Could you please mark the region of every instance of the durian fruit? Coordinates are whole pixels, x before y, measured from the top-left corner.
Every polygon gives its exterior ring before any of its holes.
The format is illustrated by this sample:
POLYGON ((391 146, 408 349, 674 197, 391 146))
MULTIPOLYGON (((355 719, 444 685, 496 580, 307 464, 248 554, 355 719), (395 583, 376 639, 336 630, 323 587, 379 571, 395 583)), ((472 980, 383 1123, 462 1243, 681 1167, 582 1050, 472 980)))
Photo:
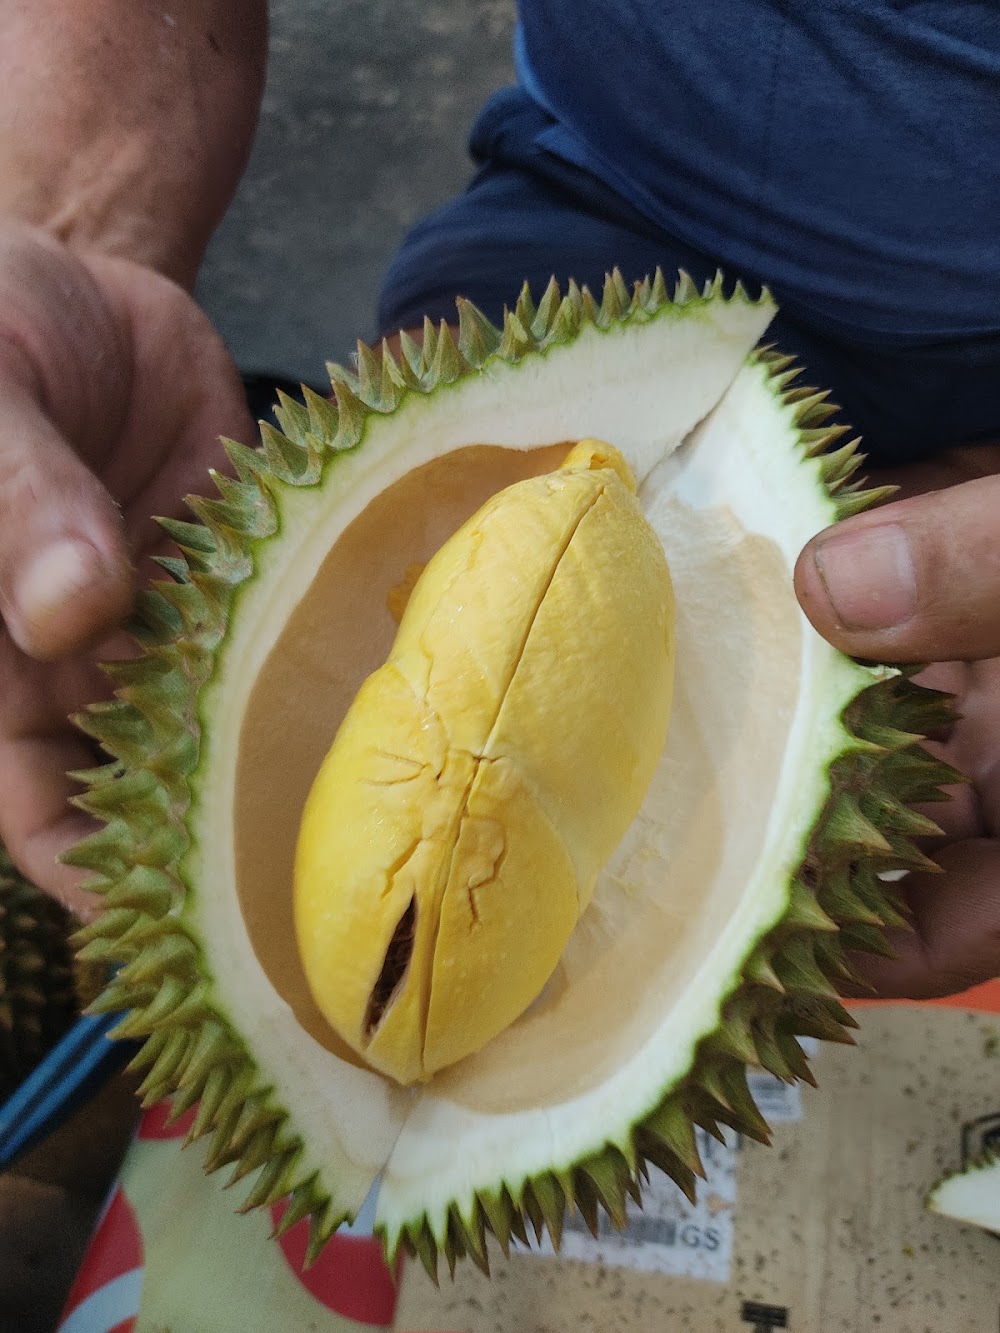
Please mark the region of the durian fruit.
POLYGON ((931 1191, 927 1200, 927 1207, 937 1214, 1000 1234, 1000 1154, 987 1153, 959 1171, 944 1177, 931 1191))
POLYGON ((672 591, 663 548, 637 503, 635 480, 618 451, 596 440, 574 446, 557 471, 516 483, 493 497, 437 552, 416 583, 388 660, 365 681, 341 725, 305 804, 295 865, 295 909, 300 955, 316 1003, 331 1026, 369 1065, 405 1084, 424 1078, 480 1049, 523 1013, 552 975, 598 878, 640 809, 663 750, 670 712, 674 653, 672 591))
MULTIPOLYGON (((602 1209, 618 1224, 650 1165, 664 1169, 689 1194, 701 1169, 694 1126, 768 1137, 745 1082, 748 1063, 790 1080, 811 1077, 798 1036, 848 1041, 852 1020, 837 998, 837 982, 850 975, 844 948, 885 950, 883 928, 905 920, 886 872, 929 866, 913 839, 935 829, 910 803, 934 799, 953 774, 919 748, 920 737, 949 716, 947 701, 889 667, 851 662, 822 641, 798 610, 790 574, 801 547, 816 531, 880 498, 854 479, 861 460, 821 393, 798 387, 788 358, 756 347, 775 311, 770 297, 681 281, 671 297, 661 274, 630 289, 612 273, 599 302, 579 287, 550 285, 537 307, 525 290, 500 329, 460 301, 457 337, 445 324, 377 352, 359 346, 356 372, 330 367, 336 402, 281 400, 281 432, 264 425, 260 450, 229 446, 238 480, 216 477, 218 498, 191 500, 197 523, 165 523, 183 553, 145 600, 136 630, 145 652, 110 668, 118 698, 90 709, 80 723, 115 759, 86 774, 82 805, 105 823, 71 858, 91 870, 106 910, 79 938, 83 958, 123 964, 97 1007, 128 1011, 117 1031, 141 1039, 146 1101, 172 1096, 175 1114, 198 1104, 191 1137, 210 1136, 206 1165, 250 1182, 244 1208, 291 1197, 280 1226, 310 1217, 312 1254, 379 1182, 378 1219, 390 1255, 405 1247, 432 1271, 465 1255, 486 1267, 488 1233, 504 1245, 546 1228, 558 1244, 567 1207, 595 1226, 602 1209), (674 590, 674 685, 667 739, 636 816, 609 857, 541 995, 480 1049, 410 1088, 372 1068, 324 1020, 307 982, 295 932, 292 889, 297 841, 308 794, 362 684, 387 661, 413 575, 493 496, 524 479, 554 472, 579 440, 610 443, 629 465, 644 518, 661 543, 674 590)), ((562 701, 602 737, 607 720, 571 681, 562 701)), ((598 742, 581 777, 601 792, 607 779, 598 742)))
POLYGON ((75 923, 68 912, 22 877, 0 843, 0 1103, 11 1094, 71 1025, 80 1012, 80 982, 69 941, 75 923))

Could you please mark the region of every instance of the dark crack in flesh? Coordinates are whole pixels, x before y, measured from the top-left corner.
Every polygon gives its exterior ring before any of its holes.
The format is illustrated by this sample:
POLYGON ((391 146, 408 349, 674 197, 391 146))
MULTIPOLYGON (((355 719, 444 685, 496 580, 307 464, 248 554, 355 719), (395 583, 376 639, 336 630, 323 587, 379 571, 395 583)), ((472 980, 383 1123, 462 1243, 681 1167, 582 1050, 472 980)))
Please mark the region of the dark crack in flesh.
POLYGON ((411 960, 415 940, 416 900, 414 896, 398 922, 389 944, 380 974, 369 1001, 365 1017, 365 1034, 367 1041, 372 1038, 393 998, 401 986, 411 960))

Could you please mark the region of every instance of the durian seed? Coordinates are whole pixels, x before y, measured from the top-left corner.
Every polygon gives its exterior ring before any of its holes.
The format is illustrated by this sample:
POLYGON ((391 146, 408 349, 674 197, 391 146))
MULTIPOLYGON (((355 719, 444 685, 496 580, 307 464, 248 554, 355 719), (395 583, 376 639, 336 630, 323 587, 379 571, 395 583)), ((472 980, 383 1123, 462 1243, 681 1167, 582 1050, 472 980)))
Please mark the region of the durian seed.
POLYGON ((392 936, 380 974, 373 990, 365 1017, 365 1035, 369 1041, 380 1023, 385 1012, 403 981, 413 953, 416 923, 417 902, 415 895, 410 901, 392 936))

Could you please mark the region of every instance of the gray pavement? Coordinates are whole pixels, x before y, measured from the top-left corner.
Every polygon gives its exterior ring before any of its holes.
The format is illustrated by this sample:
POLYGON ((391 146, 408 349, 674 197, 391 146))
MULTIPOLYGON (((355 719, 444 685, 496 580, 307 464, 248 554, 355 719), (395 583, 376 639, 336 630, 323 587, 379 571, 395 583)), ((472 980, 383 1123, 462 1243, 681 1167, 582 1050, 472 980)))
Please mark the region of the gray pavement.
POLYGON ((377 288, 389 256, 409 225, 462 187, 472 172, 465 145, 469 126, 489 92, 509 81, 514 0, 272 0, 272 53, 262 121, 251 163, 235 203, 212 245, 198 289, 198 297, 220 327, 242 369, 275 372, 316 381, 327 359, 344 359, 358 337, 372 336, 377 288))

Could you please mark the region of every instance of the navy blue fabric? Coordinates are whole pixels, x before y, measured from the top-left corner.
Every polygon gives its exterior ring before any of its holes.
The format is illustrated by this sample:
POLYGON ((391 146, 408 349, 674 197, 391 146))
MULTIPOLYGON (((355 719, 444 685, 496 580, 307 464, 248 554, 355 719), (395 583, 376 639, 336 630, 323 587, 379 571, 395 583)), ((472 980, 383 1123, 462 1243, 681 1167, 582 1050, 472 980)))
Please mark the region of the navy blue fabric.
POLYGON ((703 0, 697 5, 631 0, 524 0, 517 54, 521 83, 491 98, 472 131, 470 149, 480 168, 468 191, 412 230, 387 275, 379 315, 384 332, 453 314, 455 295, 467 295, 497 319, 525 279, 539 292, 552 274, 599 288, 605 271, 617 264, 628 279, 683 267, 700 282, 720 266, 752 288, 766 280, 783 308, 769 335, 803 362, 810 381, 830 388, 876 463, 908 462, 954 444, 1000 434, 1000 4, 821 3, 797 7, 745 0, 703 0), (800 69, 807 36, 812 41, 811 80, 800 69), (945 85, 931 94, 925 63, 945 85))
POLYGON ((520 84, 552 118, 540 142, 596 174, 663 228, 735 268, 758 274, 812 320, 845 330, 927 340, 1000 331, 1000 4, 995 0, 606 0, 524 0, 516 50, 520 84))

